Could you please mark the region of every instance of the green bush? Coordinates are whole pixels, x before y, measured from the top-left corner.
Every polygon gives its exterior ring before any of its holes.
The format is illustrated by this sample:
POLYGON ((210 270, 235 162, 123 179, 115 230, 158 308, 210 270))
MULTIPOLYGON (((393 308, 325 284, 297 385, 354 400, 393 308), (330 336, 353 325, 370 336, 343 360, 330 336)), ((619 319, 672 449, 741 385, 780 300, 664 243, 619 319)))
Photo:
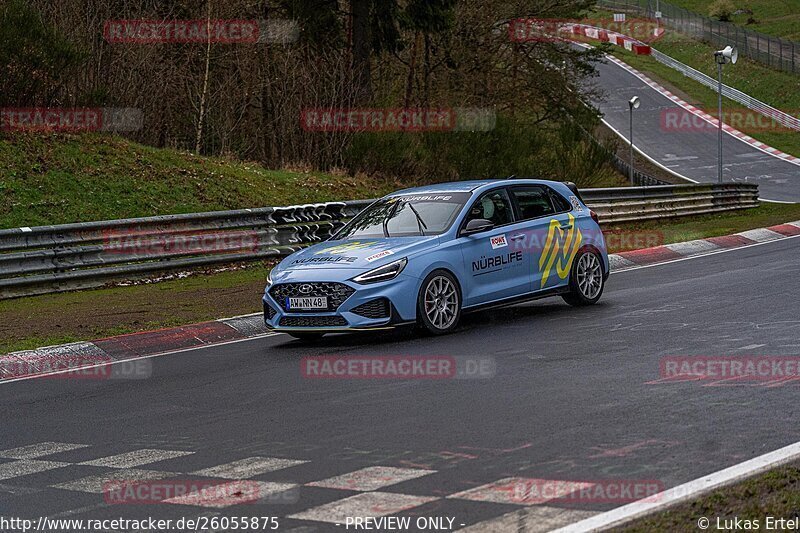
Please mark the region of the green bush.
POLYGON ((718 20, 726 22, 730 21, 733 14, 736 8, 732 1, 733 0, 717 0, 709 7, 709 16, 713 18, 717 18, 718 20))
POLYGON ((381 174, 415 178, 424 181, 448 181, 470 179, 499 178, 510 176, 550 178, 573 181, 584 187, 613 181, 615 173, 608 166, 608 153, 578 135, 571 122, 566 121, 562 124, 531 124, 521 119, 498 115, 495 128, 489 132, 364 133, 356 134, 345 155, 346 166, 352 173, 381 174))

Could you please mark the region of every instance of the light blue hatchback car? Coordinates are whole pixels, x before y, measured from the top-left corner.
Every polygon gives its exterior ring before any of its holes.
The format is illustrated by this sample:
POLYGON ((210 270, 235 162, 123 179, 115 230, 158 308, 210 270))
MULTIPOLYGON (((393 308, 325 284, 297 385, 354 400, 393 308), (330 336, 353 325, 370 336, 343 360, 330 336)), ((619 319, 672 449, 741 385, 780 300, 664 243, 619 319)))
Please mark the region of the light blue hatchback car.
POLYGON ((264 316, 267 327, 304 339, 317 338, 326 333, 386 328, 413 323, 431 334, 445 334, 455 329, 463 312, 557 295, 572 305, 588 305, 599 301, 609 272, 607 249, 596 215, 584 204, 574 184, 532 179, 510 179, 454 182, 397 191, 372 203, 325 242, 308 247, 285 258, 271 272, 263 298, 264 316))

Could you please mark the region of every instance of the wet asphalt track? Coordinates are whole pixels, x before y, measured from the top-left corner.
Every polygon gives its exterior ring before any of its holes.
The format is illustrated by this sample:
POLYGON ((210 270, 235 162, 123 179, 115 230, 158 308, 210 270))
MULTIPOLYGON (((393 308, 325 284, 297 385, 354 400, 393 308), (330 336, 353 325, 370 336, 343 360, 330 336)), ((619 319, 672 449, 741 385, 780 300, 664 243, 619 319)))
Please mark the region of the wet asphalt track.
MULTIPOLYGON (((798 384, 709 386, 699 382, 657 384, 660 358, 672 355, 800 355, 800 268, 800 239, 794 238, 695 259, 613 274, 600 305, 576 310, 555 299, 467 316, 458 333, 438 338, 421 338, 408 331, 332 337, 310 346, 280 335, 152 358, 153 377, 139 381, 42 379, 0 384, 3 418, 0 451, 46 441, 89 445, 34 459, 55 462, 36 474, 15 469, 9 456, 0 460, 0 516, 146 517, 176 518, 203 514, 281 516, 281 531, 345 530, 322 522, 284 517, 359 493, 318 487, 300 487, 297 502, 277 504, 251 504, 219 509, 174 505, 107 505, 101 495, 51 486, 109 472, 107 467, 76 463, 141 449, 194 452, 134 468, 173 472, 175 477, 187 480, 189 472, 253 456, 295 459, 309 462, 253 476, 254 480, 303 484, 375 465, 436 471, 380 490, 386 492, 437 498, 400 515, 456 517, 457 527, 497 517, 519 506, 443 498, 479 485, 512 476, 566 480, 636 479, 657 480, 667 488, 800 440, 798 384), (493 358, 497 374, 486 379, 424 380, 310 380, 300 376, 301 357, 319 355, 448 355, 493 358)), ((617 505, 580 502, 566 507, 601 510, 617 505)))
MULTIPOLYGON (((594 102, 602 112, 606 121, 623 136, 626 143, 629 138, 630 120, 629 101, 634 95, 641 99, 641 107, 634 111, 634 144, 646 154, 667 168, 695 181, 705 183, 718 182, 718 134, 712 127, 694 131, 674 127, 668 118, 662 118, 663 111, 673 112, 679 109, 678 105, 646 84, 639 78, 612 62, 596 63, 598 77, 593 80, 603 91, 603 99, 594 102)), ((761 199, 796 202, 800 201, 800 166, 774 157, 728 134, 723 134, 723 181, 759 184, 759 191, 761 199)))

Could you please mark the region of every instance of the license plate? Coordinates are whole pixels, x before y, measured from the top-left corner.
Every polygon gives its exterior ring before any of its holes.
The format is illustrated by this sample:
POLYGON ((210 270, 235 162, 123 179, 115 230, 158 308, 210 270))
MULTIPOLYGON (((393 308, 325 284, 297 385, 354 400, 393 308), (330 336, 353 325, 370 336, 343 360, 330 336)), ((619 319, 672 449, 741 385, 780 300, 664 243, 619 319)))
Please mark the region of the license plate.
POLYGON ((328 307, 328 297, 288 297, 287 309, 308 310, 317 310, 321 309, 326 310, 328 307))

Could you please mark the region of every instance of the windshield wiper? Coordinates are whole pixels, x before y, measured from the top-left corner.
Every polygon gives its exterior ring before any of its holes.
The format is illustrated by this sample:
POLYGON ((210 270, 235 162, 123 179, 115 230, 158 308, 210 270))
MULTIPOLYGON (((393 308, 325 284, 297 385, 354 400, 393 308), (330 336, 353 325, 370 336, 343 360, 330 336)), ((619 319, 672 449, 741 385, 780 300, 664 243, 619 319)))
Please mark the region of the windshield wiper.
POLYGON ((400 202, 395 202, 390 211, 384 219, 382 226, 383 226, 383 231, 386 238, 389 238, 390 236, 388 229, 388 222, 394 215, 398 207, 400 202))
POLYGON ((409 208, 413 211, 417 220, 420 233, 423 237, 425 234, 423 228, 427 230, 427 226, 422 218, 418 212, 411 203, 408 203, 409 208))

